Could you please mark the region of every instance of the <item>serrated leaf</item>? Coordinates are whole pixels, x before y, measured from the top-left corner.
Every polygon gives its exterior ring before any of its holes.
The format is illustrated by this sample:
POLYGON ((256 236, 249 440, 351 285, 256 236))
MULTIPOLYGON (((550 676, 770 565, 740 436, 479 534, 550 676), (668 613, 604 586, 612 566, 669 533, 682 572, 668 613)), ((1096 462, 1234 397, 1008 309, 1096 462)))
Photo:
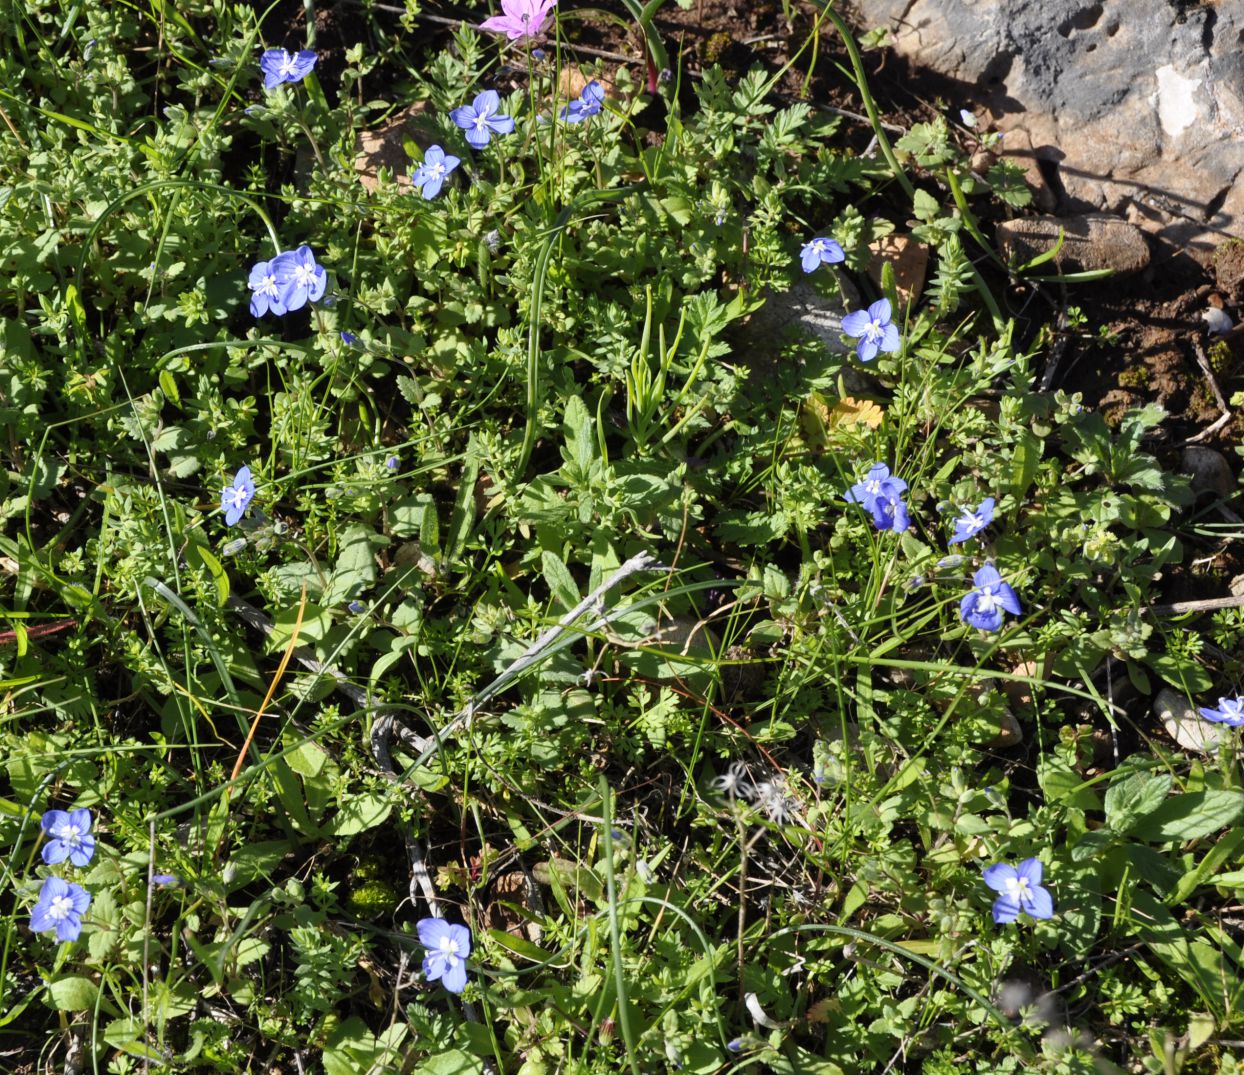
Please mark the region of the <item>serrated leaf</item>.
POLYGON ((1136 773, 1126 779, 1114 784, 1107 790, 1104 801, 1107 825, 1117 833, 1126 835, 1139 820, 1153 811, 1165 800, 1171 788, 1172 780, 1170 774, 1136 773))
POLYGON ((107 959, 116 947, 118 939, 117 927, 120 922, 120 914, 114 894, 106 888, 95 897, 90 910, 90 915, 94 928, 88 938, 88 950, 92 960, 99 963, 107 959))
POLYGON ((1187 793, 1168 799, 1133 828, 1133 835, 1152 842, 1184 841, 1198 839, 1236 824, 1244 815, 1244 792, 1226 789, 1212 789, 1204 791, 1187 793))
POLYGON ((562 559, 555 552, 545 549, 542 554, 542 574, 556 600, 567 610, 574 608, 580 601, 579 590, 569 569, 562 559))

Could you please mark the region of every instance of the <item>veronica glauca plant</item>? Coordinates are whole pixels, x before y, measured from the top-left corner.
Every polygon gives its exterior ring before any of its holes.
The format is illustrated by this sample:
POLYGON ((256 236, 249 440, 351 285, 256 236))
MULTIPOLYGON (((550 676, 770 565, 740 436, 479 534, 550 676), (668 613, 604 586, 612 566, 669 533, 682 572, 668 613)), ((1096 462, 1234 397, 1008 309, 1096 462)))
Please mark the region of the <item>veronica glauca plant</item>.
POLYGON ((951 544, 967 541, 987 528, 993 519, 995 502, 994 498, 988 497, 983 500, 975 510, 964 509, 955 522, 955 532, 947 541, 951 544))
POLYGON ((995 923, 1007 923, 1015 921, 1021 912, 1035 919, 1050 919, 1054 913, 1052 897, 1048 890, 1041 885, 1042 875, 1042 862, 1036 858, 1029 858, 1022 861, 1017 868, 1004 863, 993 864, 983 871, 983 879, 989 887, 1000 894, 995 900, 992 907, 992 915, 995 923))
POLYGON ((867 362, 875 358, 879 352, 896 352, 900 346, 900 336, 897 326, 891 322, 892 309, 888 299, 883 298, 871 304, 866 311, 855 311, 847 314, 842 321, 843 332, 859 340, 856 349, 859 360, 867 362))
POLYGON ((42 849, 42 859, 47 864, 59 864, 68 859, 73 866, 84 867, 91 861, 95 848, 95 837, 90 832, 92 821, 90 811, 84 808, 68 812, 57 810, 47 811, 41 821, 41 828, 48 838, 42 849))
POLYGON ((260 57, 260 67, 265 77, 265 89, 272 90, 284 83, 295 83, 301 81, 313 68, 317 60, 317 54, 311 50, 302 50, 292 54, 283 49, 268 49, 260 57))
POLYGON ((510 133, 514 130, 515 122, 513 118, 500 112, 500 99, 496 90, 487 90, 475 96, 472 104, 453 109, 450 113, 451 120, 465 132, 466 141, 476 150, 486 147, 494 134, 501 135, 510 133))
POLYGON ((970 626, 989 632, 997 631, 1001 627, 1005 611, 1018 616, 1022 611, 1018 598, 1013 588, 1003 580, 992 563, 988 563, 974 573, 973 581, 975 588, 962 598, 960 606, 961 619, 970 626))
POLYGON ((465 961, 471 950, 470 931, 466 926, 450 923, 438 918, 426 918, 417 922, 417 931, 420 942, 429 952, 423 961, 423 972, 428 981, 440 980, 447 990, 454 993, 461 993, 465 987, 467 978, 465 961))

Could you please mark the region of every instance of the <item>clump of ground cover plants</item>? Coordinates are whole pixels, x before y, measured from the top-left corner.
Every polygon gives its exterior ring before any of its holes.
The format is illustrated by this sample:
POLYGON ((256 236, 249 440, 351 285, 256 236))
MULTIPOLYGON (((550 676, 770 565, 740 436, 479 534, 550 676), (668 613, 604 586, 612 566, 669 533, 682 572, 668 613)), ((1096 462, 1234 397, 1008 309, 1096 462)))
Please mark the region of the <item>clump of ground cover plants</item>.
MULTIPOLYGON (((362 39, 327 72, 313 36, 281 38, 289 13, 212 0, 145 5, 25 0, 0 27, 3 276, 0 285, 2 795, 0 1055, 11 1072, 727 1072, 1239 1072, 1243 1061, 1238 896, 1244 881, 1239 615, 1178 620, 1160 611, 1160 580, 1185 561, 1198 505, 1153 453, 1160 409, 1134 410, 1114 430, 1079 399, 1038 388, 1047 335, 1021 331, 982 219, 1023 209, 1027 191, 1006 164, 973 174, 969 157, 984 136, 950 116, 889 138, 861 80, 872 145, 840 114, 772 95, 781 72, 685 71, 649 4, 604 13, 550 0, 512 0, 470 13, 437 38, 414 0, 401 15, 358 4, 362 39), (1168 688, 1188 702, 1206 746, 1189 752, 1119 701, 1168 688), (612 68, 575 51, 577 19, 632 20, 639 62, 612 68), (931 280, 918 294, 869 248, 898 233, 931 249, 931 280), (400 153, 359 183, 357 136, 394 130, 400 153), (833 327, 828 335, 772 329, 772 314, 833 327)), ((820 6, 791 66, 840 39, 859 74, 859 54, 835 8, 820 6)))

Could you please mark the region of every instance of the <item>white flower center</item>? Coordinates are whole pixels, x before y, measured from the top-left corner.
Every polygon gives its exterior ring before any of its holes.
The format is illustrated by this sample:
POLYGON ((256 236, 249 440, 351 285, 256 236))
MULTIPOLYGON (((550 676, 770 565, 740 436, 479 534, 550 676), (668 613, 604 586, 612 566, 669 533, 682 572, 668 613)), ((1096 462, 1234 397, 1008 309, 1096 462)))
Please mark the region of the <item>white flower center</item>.
POLYGON ((245 505, 246 499, 246 490, 240 487, 231 487, 227 492, 227 501, 231 507, 241 508, 245 505))
POLYGON ((312 281, 313 275, 313 270, 304 265, 298 265, 295 269, 295 279, 299 286, 305 287, 309 287, 312 281))
POLYGON ((66 895, 53 898, 48 913, 49 917, 55 921, 60 921, 68 917, 72 911, 73 905, 71 897, 66 895))
POLYGON ((439 178, 445 173, 445 167, 443 163, 434 163, 429 168, 429 174, 431 178, 439 178))
POLYGON ((872 495, 879 495, 881 490, 881 482, 877 479, 871 479, 864 484, 867 492, 872 495))
POLYGON ((998 598, 991 589, 986 588, 980 592, 976 605, 976 609, 978 613, 992 613, 998 606, 999 602, 998 598))
POLYGON ((982 529, 985 525, 984 520, 982 515, 978 513, 965 512, 961 521, 968 529, 977 530, 982 529))
POLYGON ((459 952, 458 943, 452 938, 448 936, 442 936, 438 942, 438 951, 446 960, 450 968, 455 967, 459 960, 459 952))
POLYGON ((279 70, 281 77, 287 77, 293 74, 296 61, 295 57, 291 55, 287 55, 282 61, 279 70))
POLYGON ((68 824, 63 826, 58 834, 59 839, 76 847, 81 843, 81 831, 76 825, 68 824))
POLYGON ((278 293, 274 274, 269 273, 262 281, 258 291, 262 294, 275 295, 278 293))
POLYGON ((879 318, 874 318, 865 329, 865 336, 871 342, 876 342, 881 340, 884 335, 884 329, 879 318))
POLYGON ((487 121, 487 115, 480 113, 475 116, 473 122, 474 126, 477 130, 485 125, 487 121))
POLYGON ((1031 897, 1031 890, 1027 879, 1020 877, 1006 879, 1007 894, 1013 902, 1020 903, 1027 897, 1031 897))

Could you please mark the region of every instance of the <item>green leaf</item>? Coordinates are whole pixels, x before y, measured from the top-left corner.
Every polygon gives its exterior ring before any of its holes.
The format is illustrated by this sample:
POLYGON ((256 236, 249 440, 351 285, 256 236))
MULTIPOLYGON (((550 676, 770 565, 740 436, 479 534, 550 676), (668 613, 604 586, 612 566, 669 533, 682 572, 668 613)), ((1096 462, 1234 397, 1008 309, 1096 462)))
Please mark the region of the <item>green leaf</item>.
POLYGON ((1225 789, 1213 789, 1179 795, 1168 799, 1133 828, 1134 836, 1154 842, 1182 841, 1198 839, 1236 824, 1244 815, 1244 792, 1225 789))
POLYGON ((1148 773, 1137 773, 1111 786, 1106 793, 1104 801, 1107 825, 1117 833, 1126 835, 1140 819, 1154 811, 1167 798, 1172 782, 1170 774, 1155 775, 1148 773))
POLYGON ((360 524, 352 524, 344 528, 339 540, 337 563, 325 590, 323 603, 330 607, 345 603, 357 595, 370 589, 376 582, 378 575, 376 552, 389 544, 389 539, 360 524))
POLYGON ((217 605, 222 608, 226 605, 230 594, 230 583, 227 573, 220 562, 213 553, 192 541, 186 545, 186 558, 189 563, 203 567, 212 579, 216 591, 217 605))
POLYGON ((88 937, 88 950, 92 960, 97 963, 105 961, 115 948, 118 940, 117 926, 120 922, 120 914, 113 891, 105 889, 96 896, 90 909, 90 917, 95 928, 88 937))
POLYGON ((353 794, 347 797, 336 814, 322 830, 328 834, 342 836, 351 836, 374 827, 384 821, 391 811, 393 805, 389 796, 375 792, 353 794))
POLYGON ((577 585, 566 564, 555 552, 545 549, 542 554, 542 571, 544 578, 557 601, 567 610, 574 608, 581 600, 577 585))
POLYGON ((68 976, 49 983, 48 990, 54 1009, 61 1011, 93 1011, 99 994, 99 988, 95 982, 83 976, 68 976))
POLYGON ((476 1075, 484 1070, 483 1061, 461 1050, 454 1049, 426 1060, 414 1069, 414 1075, 476 1075))

